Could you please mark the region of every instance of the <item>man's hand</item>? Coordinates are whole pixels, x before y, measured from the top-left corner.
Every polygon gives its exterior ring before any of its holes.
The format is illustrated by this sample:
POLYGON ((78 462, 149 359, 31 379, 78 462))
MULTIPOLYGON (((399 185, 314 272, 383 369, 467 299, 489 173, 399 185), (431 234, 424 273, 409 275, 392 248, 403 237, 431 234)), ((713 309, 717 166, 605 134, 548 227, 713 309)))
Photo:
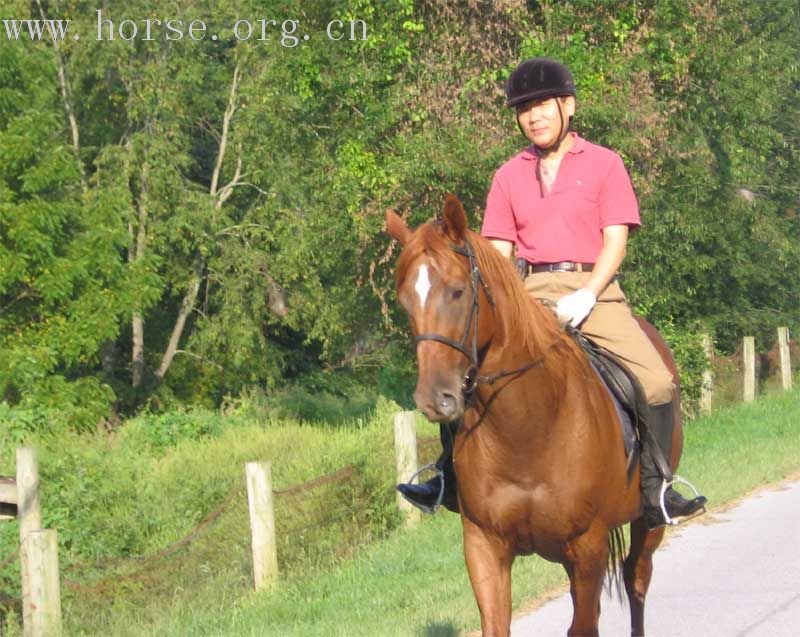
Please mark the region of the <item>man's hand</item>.
POLYGON ((582 288, 573 293, 563 297, 557 302, 556 309, 559 321, 565 324, 568 323, 573 327, 577 327, 588 315, 596 303, 596 297, 590 290, 582 288))

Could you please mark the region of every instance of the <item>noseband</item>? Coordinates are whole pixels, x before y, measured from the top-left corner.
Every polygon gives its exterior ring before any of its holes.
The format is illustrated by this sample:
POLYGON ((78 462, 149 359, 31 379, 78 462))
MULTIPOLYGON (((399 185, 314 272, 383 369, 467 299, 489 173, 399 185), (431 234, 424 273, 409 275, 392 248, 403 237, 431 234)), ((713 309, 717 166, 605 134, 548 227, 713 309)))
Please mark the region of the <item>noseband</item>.
POLYGON ((459 342, 435 333, 425 333, 417 335, 415 339, 416 343, 427 340, 439 342, 454 348, 466 356, 470 363, 462 385, 462 391, 470 404, 474 398, 475 392, 479 384, 491 384, 500 379, 508 376, 519 375, 543 363, 546 355, 552 348, 564 342, 561 338, 550 345, 541 356, 526 364, 510 371, 502 370, 492 375, 482 376, 478 375, 480 365, 488 350, 492 338, 479 349, 478 342, 479 291, 481 286, 489 302, 494 311, 496 305, 488 286, 479 269, 474 251, 469 241, 465 238, 463 247, 454 245, 450 248, 457 253, 467 257, 471 275, 471 281, 472 304, 463 336, 459 342), (471 333, 472 337, 469 350, 467 343, 471 333))
POLYGON ((417 335, 415 341, 418 343, 422 341, 429 340, 440 342, 457 350, 466 356, 470 363, 462 385, 462 390, 465 395, 473 394, 478 384, 478 368, 488 348, 489 343, 479 349, 478 344, 479 286, 483 288, 485 294, 491 306, 495 308, 495 302, 483 277, 478 267, 474 251, 469 241, 465 237, 464 247, 451 245, 451 249, 457 253, 467 257, 469 263, 472 304, 463 335, 460 341, 456 341, 447 337, 434 333, 425 333, 417 335), (469 350, 467 348, 467 343, 471 333, 472 337, 469 350))

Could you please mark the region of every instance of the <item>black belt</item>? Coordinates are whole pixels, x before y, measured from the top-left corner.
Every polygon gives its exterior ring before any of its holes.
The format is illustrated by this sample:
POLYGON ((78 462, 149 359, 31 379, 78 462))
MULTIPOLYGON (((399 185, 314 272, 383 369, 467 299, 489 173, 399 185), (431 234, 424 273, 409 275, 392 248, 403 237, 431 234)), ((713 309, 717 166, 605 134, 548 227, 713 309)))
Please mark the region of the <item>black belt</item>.
POLYGON ((547 272, 592 272, 594 267, 593 263, 579 263, 568 261, 553 263, 527 263, 527 274, 547 272))

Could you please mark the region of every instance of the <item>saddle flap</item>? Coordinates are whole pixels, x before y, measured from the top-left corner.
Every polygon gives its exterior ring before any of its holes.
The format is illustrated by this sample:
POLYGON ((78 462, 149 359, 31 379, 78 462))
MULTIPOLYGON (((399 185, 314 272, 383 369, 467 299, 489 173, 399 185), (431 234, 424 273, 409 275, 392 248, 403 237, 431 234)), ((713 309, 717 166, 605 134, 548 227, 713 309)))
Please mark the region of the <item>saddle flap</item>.
POLYGON ((608 390, 620 416, 623 437, 627 456, 632 451, 643 427, 649 410, 644 390, 629 368, 610 352, 587 337, 577 329, 568 327, 567 331, 587 355, 592 366, 599 376, 608 390))

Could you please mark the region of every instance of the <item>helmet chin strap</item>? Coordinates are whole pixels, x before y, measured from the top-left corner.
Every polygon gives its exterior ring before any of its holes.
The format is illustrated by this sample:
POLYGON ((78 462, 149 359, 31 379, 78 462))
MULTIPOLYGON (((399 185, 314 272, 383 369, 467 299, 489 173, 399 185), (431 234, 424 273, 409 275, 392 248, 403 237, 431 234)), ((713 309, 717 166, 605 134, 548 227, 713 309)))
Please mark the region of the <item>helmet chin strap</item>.
MULTIPOLYGON (((560 132, 556 141, 546 148, 533 144, 539 156, 545 157, 558 150, 570 131, 572 118, 570 117, 567 121, 565 126, 563 112, 559 102, 560 132)), ((520 123, 518 116, 517 121, 518 128, 523 135, 527 138, 525 131, 520 123)))
POLYGON ((560 131, 557 140, 547 147, 543 147, 535 145, 537 152, 541 157, 545 157, 557 151, 568 134, 570 129, 571 119, 567 121, 566 125, 565 125, 562 107, 560 102, 558 102, 558 109, 560 120, 560 131))

